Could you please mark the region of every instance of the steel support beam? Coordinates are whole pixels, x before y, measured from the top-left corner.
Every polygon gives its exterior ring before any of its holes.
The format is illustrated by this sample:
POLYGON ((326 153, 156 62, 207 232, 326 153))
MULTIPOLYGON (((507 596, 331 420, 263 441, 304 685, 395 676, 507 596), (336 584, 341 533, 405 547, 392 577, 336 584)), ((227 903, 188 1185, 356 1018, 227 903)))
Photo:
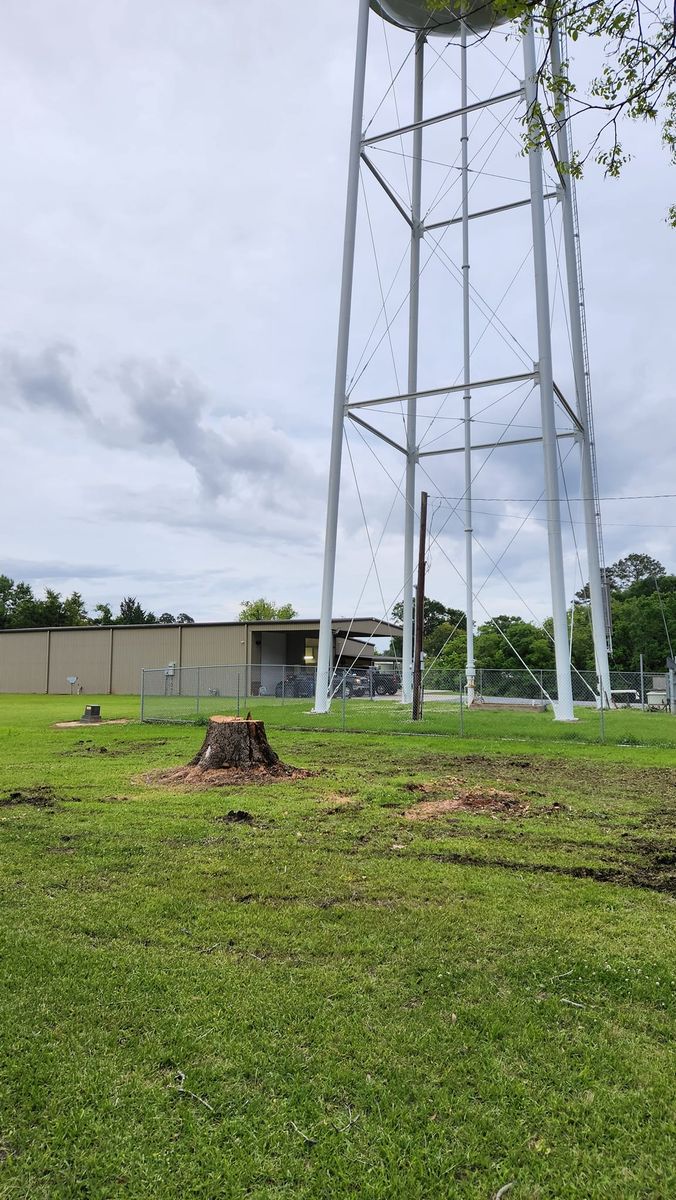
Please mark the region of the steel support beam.
MULTIPOLYGON (((464 392, 466 384, 462 383, 430 389, 420 390, 413 389, 406 393, 398 395, 393 395, 361 401, 352 401, 348 399, 346 407, 350 411, 355 409, 402 402, 407 402, 413 399, 419 399, 464 392)), ((472 381, 470 387, 472 391, 484 388, 519 382, 536 381, 538 377, 538 371, 530 371, 523 373, 493 378, 484 380, 472 381)))
POLYGON ((408 391, 406 426, 407 457, 405 491, 403 598, 402 668, 402 704, 411 704, 413 691, 413 587, 417 450, 417 408, 419 321, 421 234, 422 164, 424 77, 424 34, 418 32, 416 36, 415 55, 413 150, 411 192, 411 232, 409 304, 408 391))
MULTIPOLYGON (((504 447, 534 444, 541 444, 543 440, 542 436, 534 436, 525 438, 511 439, 500 441, 475 444, 471 446, 472 452, 493 449, 500 449, 504 447)), ((460 446, 429 451, 419 451, 418 459, 460 453, 465 453, 466 447, 460 446)), ((577 438, 578 434, 573 431, 560 431, 555 434, 557 439, 577 438)))
MULTIPOLYGON (((595 506, 595 493, 590 421, 591 398, 589 377, 586 367, 585 342, 583 328, 583 297, 580 270, 580 250, 574 211, 574 180, 571 174, 564 171, 562 194, 563 231, 571 338, 578 418, 582 434, 580 440, 581 462, 581 487, 583 502, 594 650, 599 686, 604 694, 604 707, 611 707, 611 692, 607 644, 606 640, 603 586, 600 563, 598 518, 595 506)), ((568 110, 564 99, 564 119, 558 130, 558 157, 565 169, 571 158, 567 126, 568 110)), ((559 28, 553 25, 550 49, 553 77, 560 77, 562 60, 559 28)))
POLYGON ((521 87, 508 92, 492 97, 425 119, 417 118, 411 123, 383 133, 363 139, 362 146, 370 146, 420 130, 443 122, 505 102, 522 97, 524 93, 521 87))
MULTIPOLYGON (((531 202, 529 198, 523 200, 493 207, 468 214, 469 221, 529 206, 531 202)), ((424 233, 453 226, 463 223, 463 216, 432 223, 424 223, 424 233)), ((544 200, 559 199, 559 191, 545 193, 544 200)))
MULTIPOLYGON (((533 256, 539 361, 538 365, 544 465, 550 576, 558 698, 554 706, 556 720, 573 721, 574 717, 562 542, 552 355, 544 198, 542 152, 538 146, 531 146, 528 153, 531 199, 531 216, 533 239, 533 256)), ((529 116, 537 102, 535 41, 533 27, 530 23, 524 34, 524 59, 527 109, 529 116)))
POLYGON ((470 321, 469 195, 469 162, 468 143, 469 139, 467 106, 468 98, 467 26, 464 20, 461 24, 461 103, 463 110, 461 118, 462 266, 463 356, 464 482, 465 588, 466 638, 466 669, 467 702, 470 707, 473 702, 475 690, 474 626, 472 489, 471 360, 470 321))
POLYGON ((333 633, 332 626, 340 484, 346 396, 350 324, 351 317, 359 189, 360 163, 370 4, 368 0, 359 0, 358 26, 350 143, 339 323, 334 392, 331 453, 330 460, 319 638, 314 712, 326 713, 330 705, 329 677, 332 666, 333 633))
POLYGON ((373 434, 399 452, 405 455, 407 454, 407 448, 402 446, 379 430, 354 414, 348 412, 347 415, 350 420, 373 434))
POLYGON ((379 184, 392 203, 411 229, 413 228, 411 217, 392 189, 379 171, 371 161, 366 153, 362 151, 361 158, 367 168, 379 184))

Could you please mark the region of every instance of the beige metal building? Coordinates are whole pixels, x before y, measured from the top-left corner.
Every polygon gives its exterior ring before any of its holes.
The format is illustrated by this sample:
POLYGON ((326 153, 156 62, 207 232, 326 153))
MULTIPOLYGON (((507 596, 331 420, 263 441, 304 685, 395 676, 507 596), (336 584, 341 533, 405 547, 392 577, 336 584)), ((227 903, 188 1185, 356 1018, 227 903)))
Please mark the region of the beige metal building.
MULTIPOLYGON (((222 666, 230 665, 250 668, 251 685, 272 690, 282 675, 284 665, 316 665, 319 621, 294 620, 286 621, 176 625, 96 626, 40 629, 0 630, 0 692, 67 694, 76 689, 88 695, 139 694, 143 668, 222 666)), ((371 618, 337 619, 333 621, 334 659, 348 666, 356 657, 363 666, 372 664, 375 646, 364 638, 400 636, 400 627, 371 618)))

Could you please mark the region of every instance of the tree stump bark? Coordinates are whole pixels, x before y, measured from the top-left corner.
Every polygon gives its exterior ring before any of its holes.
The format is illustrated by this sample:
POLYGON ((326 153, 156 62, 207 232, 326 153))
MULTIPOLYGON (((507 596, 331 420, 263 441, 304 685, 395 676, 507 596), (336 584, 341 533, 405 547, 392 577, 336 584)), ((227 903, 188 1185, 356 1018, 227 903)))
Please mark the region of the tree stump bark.
POLYGON ((214 770, 232 768, 244 769, 257 767, 270 768, 279 765, 279 759, 268 743, 263 722, 247 718, 216 716, 209 719, 206 735, 201 748, 189 765, 204 770, 214 770))

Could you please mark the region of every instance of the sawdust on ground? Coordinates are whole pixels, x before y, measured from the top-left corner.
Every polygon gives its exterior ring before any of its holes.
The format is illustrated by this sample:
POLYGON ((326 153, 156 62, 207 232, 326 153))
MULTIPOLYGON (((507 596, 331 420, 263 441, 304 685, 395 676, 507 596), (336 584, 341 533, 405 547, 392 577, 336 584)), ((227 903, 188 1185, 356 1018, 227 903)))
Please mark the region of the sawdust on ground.
POLYGON ((180 766, 169 769, 160 769, 145 773, 134 780, 151 786, 183 791, 203 791, 217 788, 234 786, 242 787, 294 780, 313 776, 314 772, 280 763, 272 767, 256 766, 248 768, 234 768, 204 769, 194 766, 180 766))
POLYGON ((480 786, 469 787, 461 780, 454 778, 449 778, 426 783, 408 784, 408 790, 431 798, 421 800, 404 812, 405 819, 419 821, 430 820, 449 813, 460 812, 471 812, 485 814, 495 817, 504 816, 524 816, 528 811, 530 805, 511 793, 492 788, 480 786))

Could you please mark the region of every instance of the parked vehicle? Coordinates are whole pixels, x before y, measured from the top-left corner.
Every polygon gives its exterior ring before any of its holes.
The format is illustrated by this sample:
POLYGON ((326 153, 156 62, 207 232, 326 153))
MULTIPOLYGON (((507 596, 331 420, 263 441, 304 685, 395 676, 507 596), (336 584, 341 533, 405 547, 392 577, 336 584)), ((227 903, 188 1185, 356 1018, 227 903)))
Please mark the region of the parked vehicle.
POLYGON ((275 687, 275 696, 278 698, 284 697, 289 698, 304 698, 313 696, 315 691, 315 678, 314 674, 305 672, 297 674, 289 673, 284 680, 277 683, 275 687))
POLYGON ((395 695, 400 687, 400 681, 398 675, 393 672, 380 672, 377 668, 373 668, 372 675, 372 685, 374 694, 379 696, 386 695, 395 695))

